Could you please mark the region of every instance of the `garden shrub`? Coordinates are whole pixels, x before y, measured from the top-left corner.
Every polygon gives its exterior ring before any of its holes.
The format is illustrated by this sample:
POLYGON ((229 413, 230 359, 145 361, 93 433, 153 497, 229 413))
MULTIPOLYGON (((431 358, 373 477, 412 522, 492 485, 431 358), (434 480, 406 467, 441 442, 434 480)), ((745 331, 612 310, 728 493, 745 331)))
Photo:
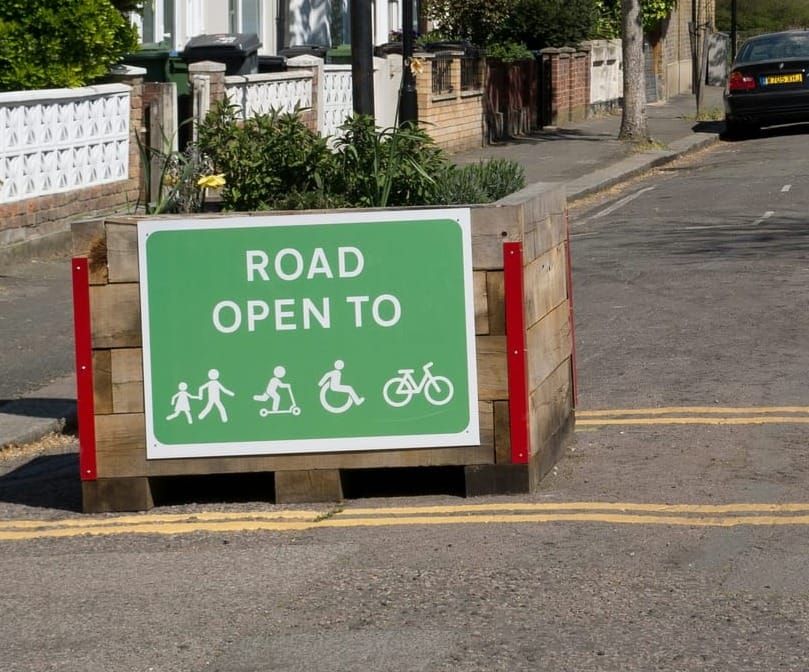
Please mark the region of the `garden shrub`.
POLYGON ((437 204, 446 205, 473 204, 491 203, 525 187, 525 176, 523 167, 518 163, 509 159, 492 159, 463 166, 450 166, 438 180, 437 204))
POLYGON ((326 140, 308 128, 297 113, 285 113, 274 110, 267 114, 257 115, 241 122, 236 107, 225 101, 214 105, 198 129, 198 150, 212 160, 217 173, 224 173, 227 180, 222 192, 223 208, 229 210, 298 209, 303 208, 338 207, 344 203, 343 197, 333 186, 337 177, 337 166, 326 140))
POLYGON ((435 202, 437 186, 435 177, 448 165, 448 158, 424 130, 413 124, 406 124, 401 127, 382 130, 377 129, 373 117, 365 115, 353 115, 341 127, 342 135, 336 139, 336 157, 344 182, 343 187, 348 203, 354 206, 381 207, 431 204, 435 202))
POLYGON ((138 39, 136 30, 109 0, 3 0, 0 4, 0 91, 9 91, 82 86, 103 75, 126 54, 137 47, 138 39))
POLYGON ((397 207, 421 205, 453 205, 491 202, 523 187, 525 182, 523 168, 514 161, 497 159, 457 168, 423 129, 411 124, 383 130, 376 128, 373 117, 356 114, 345 121, 331 151, 328 141, 306 127, 297 113, 272 112, 241 121, 236 108, 224 102, 214 106, 198 129, 198 142, 194 148, 195 156, 204 157, 208 171, 223 175, 222 204, 225 210, 287 210, 351 207, 397 207))
POLYGON ((499 37, 525 43, 529 49, 536 50, 548 47, 574 46, 593 35, 599 16, 593 0, 567 0, 563 3, 556 0, 515 0, 507 20, 503 22, 499 37))

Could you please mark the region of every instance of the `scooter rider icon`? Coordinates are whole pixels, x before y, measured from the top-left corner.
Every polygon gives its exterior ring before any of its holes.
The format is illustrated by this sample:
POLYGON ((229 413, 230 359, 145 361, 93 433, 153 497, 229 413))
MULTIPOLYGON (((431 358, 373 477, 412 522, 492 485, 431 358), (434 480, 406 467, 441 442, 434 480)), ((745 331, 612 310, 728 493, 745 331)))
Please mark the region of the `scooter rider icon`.
POLYGON ((286 371, 285 367, 279 365, 274 368, 273 372, 273 376, 268 383, 264 393, 257 395, 253 395, 253 400, 261 402, 272 401, 270 409, 263 408, 259 410, 259 414, 263 417, 273 414, 279 414, 290 413, 294 415, 299 415, 302 411, 296 404, 291 385, 283 381, 286 371), (281 408, 282 390, 290 402, 287 408, 281 408))

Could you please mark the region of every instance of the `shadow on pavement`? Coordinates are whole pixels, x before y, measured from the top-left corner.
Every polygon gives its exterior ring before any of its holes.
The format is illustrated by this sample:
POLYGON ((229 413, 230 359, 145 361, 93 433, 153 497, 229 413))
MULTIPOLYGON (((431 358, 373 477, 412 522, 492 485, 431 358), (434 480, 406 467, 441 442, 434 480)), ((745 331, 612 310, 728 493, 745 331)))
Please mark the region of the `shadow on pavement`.
POLYGON ((615 133, 601 133, 588 130, 572 129, 561 128, 553 131, 540 131, 529 135, 512 137, 504 141, 492 143, 490 147, 507 146, 531 145, 549 142, 553 142, 570 140, 590 142, 602 142, 606 140, 617 140, 615 133))
POLYGON ((59 398, 24 398, 20 399, 0 399, 0 413, 8 415, 42 418, 71 418, 75 417, 76 404, 74 400, 59 398))
POLYGON ((713 133, 718 135, 723 133, 725 128, 725 124, 724 120, 712 120, 708 121, 698 121, 691 129, 696 133, 713 133))
POLYGON ((39 456, 0 477, 0 502, 10 504, 80 513, 82 509, 81 486, 79 471, 78 453, 39 456))

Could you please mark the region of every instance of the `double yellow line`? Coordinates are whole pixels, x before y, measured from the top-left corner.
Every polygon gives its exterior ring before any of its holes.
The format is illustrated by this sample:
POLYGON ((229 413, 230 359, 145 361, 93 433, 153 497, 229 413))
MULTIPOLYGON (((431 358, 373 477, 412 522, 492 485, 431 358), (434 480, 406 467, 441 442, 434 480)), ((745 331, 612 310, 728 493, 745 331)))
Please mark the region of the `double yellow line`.
POLYGON ((576 425, 580 428, 617 425, 626 426, 677 424, 730 425, 799 424, 809 424, 809 406, 740 407, 698 406, 599 410, 576 410, 576 425))
POLYGON ((178 535, 191 533, 286 532, 332 528, 445 525, 584 523, 711 527, 809 525, 809 503, 756 504, 744 503, 716 505, 592 502, 545 502, 541 503, 503 503, 375 508, 337 508, 325 511, 275 511, 228 513, 209 512, 194 514, 147 514, 97 518, 76 518, 61 520, 32 520, 0 521, 0 541, 134 534, 178 535))

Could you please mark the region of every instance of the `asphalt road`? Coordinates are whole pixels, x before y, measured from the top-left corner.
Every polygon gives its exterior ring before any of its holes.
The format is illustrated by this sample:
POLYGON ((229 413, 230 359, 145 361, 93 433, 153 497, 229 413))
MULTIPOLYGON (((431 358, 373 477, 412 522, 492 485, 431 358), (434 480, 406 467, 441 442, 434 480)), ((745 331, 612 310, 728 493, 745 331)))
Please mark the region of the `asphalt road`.
POLYGON ((133 516, 81 516, 71 445, 38 457, 5 458, 0 479, 0 670, 179 671, 556 670, 591 671, 806 670, 809 666, 807 457, 804 444, 809 420, 807 299, 809 196, 804 133, 771 133, 744 143, 728 143, 582 205, 571 212, 580 411, 576 439, 565 457, 532 496, 467 500, 444 496, 351 500, 338 507, 278 507, 254 501, 182 503, 133 516))
POLYGON ((0 270, 0 369, 0 405, 44 386, 50 381, 69 374, 73 369, 72 283, 69 258, 56 257, 11 265, 0 270))

